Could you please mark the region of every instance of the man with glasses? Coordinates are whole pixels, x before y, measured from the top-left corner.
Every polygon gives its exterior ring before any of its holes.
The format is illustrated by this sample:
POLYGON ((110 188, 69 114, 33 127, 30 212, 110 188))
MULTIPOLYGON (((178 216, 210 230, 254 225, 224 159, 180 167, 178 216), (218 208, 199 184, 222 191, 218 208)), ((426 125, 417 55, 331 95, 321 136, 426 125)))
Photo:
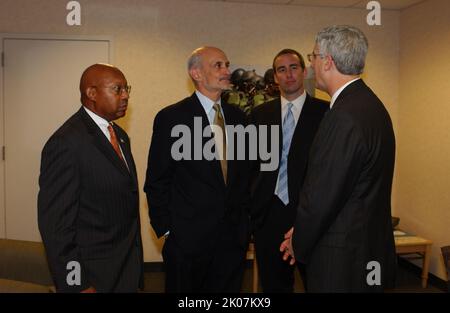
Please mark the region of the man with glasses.
POLYGON ((53 134, 45 145, 42 154, 38 201, 38 218, 39 228, 48 258, 50 268, 57 292, 134 292, 143 287, 143 255, 140 231, 138 185, 135 165, 131 152, 129 138, 123 129, 112 121, 126 115, 130 90, 124 75, 118 68, 104 64, 96 64, 87 68, 81 76, 80 87, 82 107, 53 134))
POLYGON ((361 78, 369 43, 361 30, 351 26, 330 26, 318 33, 313 53, 308 56, 315 71, 316 86, 331 96, 330 110, 323 119, 312 146, 304 185, 301 191, 294 228, 286 234, 286 240, 280 245, 280 250, 285 252, 284 259, 291 257, 290 264, 296 261, 306 264, 309 292, 369 292, 380 291, 393 286, 396 263, 396 258, 391 219, 391 189, 393 176, 395 152, 395 140, 391 119, 383 104, 361 78))
MULTIPOLYGON (((310 96, 306 92, 304 86, 304 80, 307 74, 303 57, 296 51, 292 49, 283 49, 273 59, 274 78, 279 87, 281 97, 254 108, 251 117, 252 123, 256 125, 277 125, 281 131, 280 133, 281 153, 280 163, 275 171, 259 171, 261 159, 255 162, 254 184, 252 190, 251 213, 257 260, 262 287, 264 292, 293 292, 294 282, 294 268, 282 260, 279 248, 280 242, 284 239, 284 235, 293 225, 295 218, 299 192, 304 179, 310 146, 324 114, 328 109, 328 103, 310 96)), ((303 269, 298 263, 304 286, 306 281, 303 269)), ((265 141, 272 137, 268 135, 265 141)))

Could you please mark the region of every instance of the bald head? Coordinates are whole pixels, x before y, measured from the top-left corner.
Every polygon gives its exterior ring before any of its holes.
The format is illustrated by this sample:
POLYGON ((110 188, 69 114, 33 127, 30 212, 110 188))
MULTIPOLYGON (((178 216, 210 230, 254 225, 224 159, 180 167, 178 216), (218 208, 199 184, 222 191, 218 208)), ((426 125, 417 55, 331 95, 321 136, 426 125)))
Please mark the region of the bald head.
POLYGON ((82 104, 83 102, 83 96, 86 96, 86 91, 88 87, 92 86, 96 86, 112 74, 116 74, 124 76, 122 72, 117 68, 112 65, 99 63, 100 64, 95 64, 88 67, 83 73, 80 80, 80 91, 82 98, 82 104))
POLYGON ((116 119, 125 115, 127 107, 129 95, 127 89, 127 82, 123 73, 117 68, 108 64, 95 64, 88 67, 83 73, 80 80, 80 91, 82 104, 90 110, 109 121, 116 119))
POLYGON ((191 54, 188 60, 188 71, 196 67, 201 67, 202 60, 204 56, 214 52, 219 53, 220 53, 224 55, 226 54, 220 49, 215 47, 208 46, 204 46, 194 50, 191 54))
POLYGON ((228 58, 220 48, 204 46, 194 50, 188 60, 188 72, 197 90, 209 98, 214 101, 218 100, 223 90, 229 89, 230 85, 230 75, 228 58))

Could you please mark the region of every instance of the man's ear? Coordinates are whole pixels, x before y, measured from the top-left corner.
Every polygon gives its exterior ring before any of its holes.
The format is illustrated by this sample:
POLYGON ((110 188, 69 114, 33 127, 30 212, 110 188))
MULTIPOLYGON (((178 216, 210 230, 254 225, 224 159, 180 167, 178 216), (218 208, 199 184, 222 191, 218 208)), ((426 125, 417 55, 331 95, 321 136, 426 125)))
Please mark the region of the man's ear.
POLYGON ((86 91, 86 95, 89 100, 94 101, 96 100, 96 97, 97 91, 95 87, 91 86, 92 87, 87 87, 86 91))
POLYGON ((334 66, 334 62, 331 56, 329 55, 328 54, 325 58, 324 67, 325 70, 329 70, 334 66))
POLYGON ((199 68, 191 68, 189 71, 189 73, 191 77, 194 81, 200 81, 202 78, 201 72, 199 68))

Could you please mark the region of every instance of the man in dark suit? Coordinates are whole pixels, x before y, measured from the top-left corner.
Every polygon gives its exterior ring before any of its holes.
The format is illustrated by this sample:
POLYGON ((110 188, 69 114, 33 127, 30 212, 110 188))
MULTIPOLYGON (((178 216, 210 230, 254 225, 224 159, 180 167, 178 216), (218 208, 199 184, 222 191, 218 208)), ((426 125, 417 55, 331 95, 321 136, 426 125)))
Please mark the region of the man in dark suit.
POLYGON ((81 78, 80 87, 82 107, 59 128, 50 138, 44 147, 41 160, 40 189, 38 197, 38 223, 47 254, 51 272, 58 292, 134 292, 143 287, 143 257, 140 230, 138 188, 136 170, 127 133, 111 121, 124 116, 127 108, 130 89, 122 72, 113 66, 101 64, 95 64, 86 69, 81 78))
MULTIPOLYGON (((307 74, 303 57, 296 51, 291 49, 284 49, 277 54, 273 61, 274 78, 279 87, 281 97, 256 107, 251 114, 251 123, 257 125, 278 126, 279 146, 280 160, 279 165, 275 171, 260 171, 261 160, 254 162, 255 170, 252 180, 251 218, 254 231, 254 238, 260 279, 264 292, 293 292, 294 278, 294 268, 282 260, 282 255, 279 249, 280 242, 284 239, 284 235, 292 226, 295 219, 299 193, 305 174, 309 150, 317 129, 324 114, 328 109, 328 103, 310 96, 306 92, 304 88, 304 79, 307 74)), ((303 268, 299 267, 303 280, 305 280, 303 268)))
POLYGON ((194 51, 188 61, 188 72, 197 90, 191 96, 161 110, 154 119, 152 140, 149 153, 147 174, 144 189, 147 195, 151 224, 158 237, 166 236, 162 253, 166 272, 166 292, 240 292, 249 233, 248 220, 248 167, 245 160, 231 160, 229 155, 224 156, 223 152, 229 149, 231 144, 230 135, 222 136, 224 126, 245 125, 245 116, 242 110, 220 101, 222 91, 229 88, 230 80, 229 61, 222 50, 212 47, 203 47, 194 51), (205 158, 204 152, 213 141, 218 158, 205 158), (203 129, 209 129, 210 125, 215 127, 214 137, 208 135, 202 136, 203 129), (189 131, 184 137, 176 139, 176 128, 189 131), (177 149, 177 141, 188 138, 184 148, 177 149), (187 157, 180 158, 176 155, 179 151, 187 157))
POLYGON ((333 26, 323 29, 317 36, 313 53, 308 56, 316 74, 316 86, 331 96, 330 110, 323 119, 312 146, 304 185, 301 191, 294 229, 289 231, 280 249, 285 251, 284 259, 293 254, 296 260, 306 264, 309 292, 365 292, 380 291, 393 285, 396 263, 396 258, 391 219, 391 189, 393 176, 395 152, 395 140, 391 119, 383 104, 360 77, 364 68, 368 45, 366 37, 359 29, 349 26, 333 26))

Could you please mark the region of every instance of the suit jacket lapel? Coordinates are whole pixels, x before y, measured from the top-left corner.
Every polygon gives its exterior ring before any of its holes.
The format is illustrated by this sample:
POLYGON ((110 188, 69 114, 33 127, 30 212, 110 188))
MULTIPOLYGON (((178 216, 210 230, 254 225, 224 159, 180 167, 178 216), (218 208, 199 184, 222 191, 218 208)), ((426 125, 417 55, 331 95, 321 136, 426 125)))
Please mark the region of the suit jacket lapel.
MULTIPOLYGON (((131 149, 129 141, 121 136, 121 133, 115 123, 113 123, 113 126, 115 130, 117 137, 119 141, 119 144, 121 148, 128 166, 127 170, 132 177, 136 184, 137 182, 137 175, 134 162, 131 151, 131 149)), ((124 162, 120 161, 122 165, 122 163, 124 162)))
POLYGON ((310 97, 307 93, 306 95, 306 99, 301 112, 295 128, 291 143, 296 143, 300 141, 301 141, 302 134, 305 132, 301 129, 310 129, 307 125, 309 121, 308 117, 307 116, 311 114, 312 109, 311 107, 312 105, 310 97))
MULTIPOLYGON (((204 109, 195 93, 191 96, 193 107, 193 117, 202 117, 202 133, 206 126, 210 126, 208 117, 204 109)), ((214 174, 214 175, 222 186, 225 187, 225 185, 219 160, 212 160, 214 161, 207 162, 211 168, 211 170, 214 174)), ((202 149, 206 143, 214 137, 202 137, 202 149)), ((227 119, 225 116, 225 122, 227 119)))
POLYGON ((79 112, 80 112, 83 120, 88 130, 88 132, 91 136, 91 139, 94 145, 104 154, 107 159, 111 162, 124 174, 130 175, 130 173, 126 167, 126 165, 121 161, 119 157, 114 150, 111 144, 107 139, 95 122, 94 122, 82 107, 79 112))
MULTIPOLYGON (((275 106, 273 106, 273 112, 270 113, 273 117, 273 119, 271 119, 273 123, 272 125, 280 126, 279 127, 279 151, 278 149, 279 155, 279 161, 281 162, 282 153, 283 145, 283 129, 281 113, 282 114, 281 102, 281 98, 278 98, 275 106)), ((277 177, 278 175, 279 166, 277 169, 277 177)))
MULTIPOLYGON (((290 150, 288 155, 288 178, 289 182, 292 178, 292 175, 289 174, 302 175, 306 168, 307 163, 308 151, 304 151, 309 147, 306 146, 305 141, 308 141, 313 127, 313 123, 314 119, 310 116, 315 113, 314 112, 313 104, 311 102, 311 97, 307 94, 301 113, 297 122, 291 142, 290 150)), ((289 197, 291 198, 296 196, 293 189, 289 188, 289 197)))
MULTIPOLYGON (((266 140, 268 149, 272 148, 272 131, 271 126, 278 126, 278 159, 281 163, 283 141, 283 137, 281 111, 281 98, 276 98, 268 107, 266 112, 264 114, 264 123, 260 124, 268 126, 267 134, 268 138, 266 140)), ((279 167, 274 171, 268 172, 264 175, 273 175, 274 179, 277 179, 278 175, 279 167)))
MULTIPOLYGON (((236 177, 235 173, 236 165, 235 163, 237 155, 238 155, 238 151, 234 151, 233 156, 229 156, 227 160, 227 186, 231 184, 235 178, 236 177), (231 158, 234 158, 233 161, 228 160, 231 158)), ((232 114, 232 112, 230 109, 230 105, 223 102, 222 103, 222 109, 224 113, 225 125, 235 126, 237 122, 232 114)), ((227 134, 228 138, 227 145, 227 150, 229 147, 230 139, 229 134, 227 134)), ((235 150, 236 146, 236 141, 234 144, 234 149, 232 150, 235 150)), ((220 162, 217 162, 219 166, 220 169, 220 162)))

